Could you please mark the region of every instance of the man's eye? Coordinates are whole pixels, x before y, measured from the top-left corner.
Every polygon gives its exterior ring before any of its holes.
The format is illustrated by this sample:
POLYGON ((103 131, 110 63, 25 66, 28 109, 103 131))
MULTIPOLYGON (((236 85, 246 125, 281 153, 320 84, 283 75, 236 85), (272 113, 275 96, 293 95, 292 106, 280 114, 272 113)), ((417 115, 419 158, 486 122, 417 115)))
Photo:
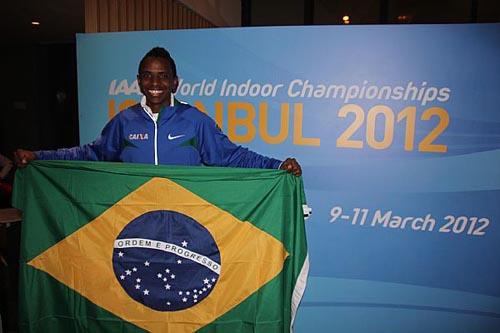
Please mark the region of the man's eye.
POLYGON ((156 78, 160 80, 168 80, 169 78, 169 77, 168 73, 158 73, 156 74, 148 72, 144 72, 139 75, 141 79, 146 80, 150 80, 154 78, 156 78))

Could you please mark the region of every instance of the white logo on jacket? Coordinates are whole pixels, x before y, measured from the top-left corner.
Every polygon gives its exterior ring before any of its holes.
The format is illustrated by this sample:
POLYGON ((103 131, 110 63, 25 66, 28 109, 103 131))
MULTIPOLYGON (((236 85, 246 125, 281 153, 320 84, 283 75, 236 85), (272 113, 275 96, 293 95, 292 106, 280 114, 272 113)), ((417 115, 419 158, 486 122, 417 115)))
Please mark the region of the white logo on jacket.
POLYGON ((184 134, 176 135, 174 136, 169 133, 168 135, 168 139, 171 140, 172 140, 183 137, 186 135, 184 134))
POLYGON ((134 134, 129 134, 129 140, 148 140, 148 133, 132 133, 134 134))

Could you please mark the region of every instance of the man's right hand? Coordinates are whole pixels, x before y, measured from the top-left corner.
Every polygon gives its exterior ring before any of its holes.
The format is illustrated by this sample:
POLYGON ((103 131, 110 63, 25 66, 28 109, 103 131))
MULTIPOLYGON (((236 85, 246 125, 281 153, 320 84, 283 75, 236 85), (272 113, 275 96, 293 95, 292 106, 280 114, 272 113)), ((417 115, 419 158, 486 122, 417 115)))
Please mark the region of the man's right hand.
POLYGON ((15 162, 18 167, 22 168, 26 167, 29 162, 36 159, 36 155, 32 151, 20 149, 18 149, 14 152, 15 162))

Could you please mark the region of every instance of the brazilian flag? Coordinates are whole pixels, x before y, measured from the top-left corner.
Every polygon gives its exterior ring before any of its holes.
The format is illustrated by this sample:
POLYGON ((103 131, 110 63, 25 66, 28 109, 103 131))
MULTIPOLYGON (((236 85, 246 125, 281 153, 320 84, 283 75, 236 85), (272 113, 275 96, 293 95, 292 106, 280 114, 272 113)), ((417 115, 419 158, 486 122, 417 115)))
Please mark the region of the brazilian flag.
POLYGON ((308 264, 302 206, 304 199, 302 179, 277 170, 194 167, 174 167, 98 162, 36 161, 17 173, 13 203, 24 213, 21 246, 20 292, 21 330, 33 332, 276 332, 290 331, 295 312, 305 287, 308 264))

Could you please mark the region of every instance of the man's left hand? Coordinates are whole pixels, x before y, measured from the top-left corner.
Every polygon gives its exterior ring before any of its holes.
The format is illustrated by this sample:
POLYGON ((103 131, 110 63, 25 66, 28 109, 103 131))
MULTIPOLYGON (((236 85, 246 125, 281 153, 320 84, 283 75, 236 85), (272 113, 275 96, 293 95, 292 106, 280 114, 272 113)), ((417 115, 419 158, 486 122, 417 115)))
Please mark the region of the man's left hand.
POLYGON ((296 176, 301 176, 302 172, 301 168, 298 162, 293 158, 288 158, 281 164, 280 169, 283 170, 284 170, 296 176))

